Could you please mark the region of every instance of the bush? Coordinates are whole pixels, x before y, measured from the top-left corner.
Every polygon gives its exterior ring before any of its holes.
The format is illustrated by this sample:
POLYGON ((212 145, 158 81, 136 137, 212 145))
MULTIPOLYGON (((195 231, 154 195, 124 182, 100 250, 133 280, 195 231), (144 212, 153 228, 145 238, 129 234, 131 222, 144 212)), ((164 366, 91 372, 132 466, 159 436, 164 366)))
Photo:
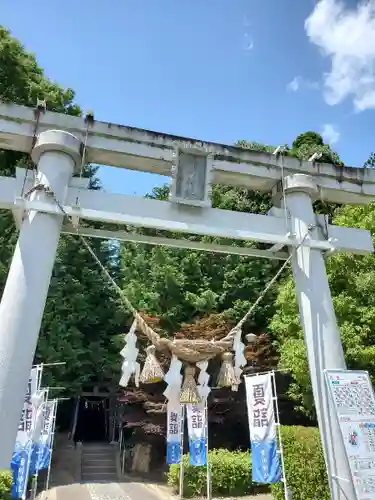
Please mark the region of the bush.
MULTIPOLYGON (((242 452, 230 451, 223 449, 209 450, 209 463, 211 467, 212 475, 212 492, 213 496, 239 496, 249 494, 256 491, 256 486, 251 481, 251 460, 249 452, 242 452)), ((189 464, 189 455, 184 455, 184 497, 189 497, 206 496, 206 467, 194 467, 189 464)), ((171 465, 168 475, 168 484, 178 491, 179 485, 179 465, 171 465)))
POLYGON ((11 499, 11 495, 12 477, 11 473, 7 471, 3 471, 1 472, 0 473, 0 500, 7 500, 11 499))
MULTIPOLYGON (((329 500, 330 496, 325 464, 318 429, 312 428, 293 426, 295 427, 282 427, 281 429, 283 444, 287 486, 291 489, 293 500, 329 500)), ((283 485, 280 483, 272 486, 272 492, 275 500, 284 500, 283 485)))

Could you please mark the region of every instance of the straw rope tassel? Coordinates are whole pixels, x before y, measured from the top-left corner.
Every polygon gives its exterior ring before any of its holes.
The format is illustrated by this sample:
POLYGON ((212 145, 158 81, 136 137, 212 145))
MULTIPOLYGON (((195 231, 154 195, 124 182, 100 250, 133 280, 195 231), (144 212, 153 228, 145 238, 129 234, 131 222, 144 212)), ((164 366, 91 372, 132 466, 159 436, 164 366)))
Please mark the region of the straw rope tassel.
POLYGON ((183 383, 181 391, 180 403, 185 404, 199 404, 201 401, 198 391, 194 376, 195 376, 195 372, 196 368, 192 365, 187 365, 185 369, 185 374, 183 383))
POLYGON ((237 383, 237 379, 236 378, 232 361, 233 357, 232 353, 227 352, 222 355, 222 363, 219 374, 217 382, 217 387, 231 387, 237 383))
POLYGON ((140 376, 140 382, 144 384, 149 384, 156 383, 162 381, 164 377, 164 373, 156 357, 155 353, 156 349, 155 346, 152 345, 146 348, 147 354, 144 366, 140 376))

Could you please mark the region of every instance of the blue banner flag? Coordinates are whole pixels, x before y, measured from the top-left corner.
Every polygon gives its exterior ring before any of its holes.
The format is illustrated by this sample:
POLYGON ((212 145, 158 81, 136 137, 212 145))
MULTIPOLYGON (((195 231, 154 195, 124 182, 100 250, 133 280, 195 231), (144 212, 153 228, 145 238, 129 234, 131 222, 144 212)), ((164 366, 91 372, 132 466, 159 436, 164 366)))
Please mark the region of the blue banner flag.
POLYGON ((30 474, 35 474, 41 470, 48 468, 50 460, 51 454, 52 438, 54 426, 54 422, 56 407, 56 401, 45 401, 41 409, 41 420, 38 426, 41 429, 37 429, 33 439, 30 467, 30 474))

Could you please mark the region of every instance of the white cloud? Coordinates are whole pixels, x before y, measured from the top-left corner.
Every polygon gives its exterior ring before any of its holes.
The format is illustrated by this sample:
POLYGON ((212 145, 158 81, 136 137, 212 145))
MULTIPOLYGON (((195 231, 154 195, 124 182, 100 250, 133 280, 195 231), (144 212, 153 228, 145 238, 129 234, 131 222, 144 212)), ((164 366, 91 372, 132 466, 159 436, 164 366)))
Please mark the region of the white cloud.
POLYGON ((323 55, 331 59, 331 71, 324 75, 324 95, 326 102, 330 105, 336 105, 348 98, 352 98, 356 111, 375 108, 375 0, 369 0, 362 2, 354 9, 346 8, 343 2, 339 0, 320 0, 316 5, 313 11, 305 22, 305 29, 310 41, 320 48, 323 55))
POLYGON ((253 49, 254 45, 254 44, 253 40, 248 32, 245 32, 244 37, 244 50, 246 51, 250 51, 253 49))
POLYGON ((293 80, 290 81, 287 86, 287 90, 295 92, 299 89, 301 81, 301 78, 299 77, 294 77, 293 80))
POLYGON ((324 124, 322 128, 322 130, 321 134, 325 142, 329 144, 330 145, 332 145, 338 142, 340 138, 340 134, 339 132, 333 124, 324 124))
POLYGON ((300 76, 295 76, 287 85, 287 89, 288 91, 297 92, 301 87, 305 87, 311 90, 317 90, 319 87, 319 83, 314 81, 312 81, 305 79, 300 76))

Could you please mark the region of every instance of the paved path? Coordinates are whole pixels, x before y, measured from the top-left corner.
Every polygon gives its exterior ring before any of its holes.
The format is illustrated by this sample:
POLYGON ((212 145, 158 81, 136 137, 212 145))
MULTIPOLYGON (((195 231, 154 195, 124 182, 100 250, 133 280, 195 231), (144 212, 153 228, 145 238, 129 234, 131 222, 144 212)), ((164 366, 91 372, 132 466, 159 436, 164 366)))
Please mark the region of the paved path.
POLYGON ((96 483, 74 484, 66 486, 62 486, 52 489, 49 493, 48 497, 44 496, 44 500, 165 500, 172 500, 173 498, 166 488, 158 487, 137 482, 131 482, 122 483, 96 483))
MULTIPOLYGON (((169 491, 166 487, 136 482, 131 481, 127 483, 97 483, 75 484, 53 488, 43 500, 176 500, 177 497, 171 495, 169 491)), ((253 497, 246 497, 228 498, 224 500, 272 500, 272 495, 260 495, 253 497)))

